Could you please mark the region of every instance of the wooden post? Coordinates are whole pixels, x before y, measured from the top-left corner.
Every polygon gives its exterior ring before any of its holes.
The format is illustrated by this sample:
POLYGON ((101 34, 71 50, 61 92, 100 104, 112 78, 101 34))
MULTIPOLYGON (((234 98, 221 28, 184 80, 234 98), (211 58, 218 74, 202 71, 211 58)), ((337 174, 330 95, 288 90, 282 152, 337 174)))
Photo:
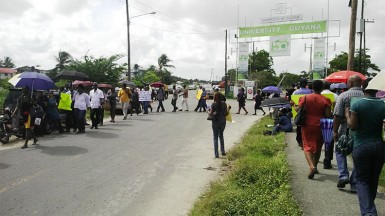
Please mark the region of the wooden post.
POLYGON ((356 28, 357 10, 357 1, 359 0, 351 0, 351 16, 350 25, 349 44, 349 49, 347 66, 347 70, 353 70, 354 68, 354 63, 355 45, 355 40, 356 28))

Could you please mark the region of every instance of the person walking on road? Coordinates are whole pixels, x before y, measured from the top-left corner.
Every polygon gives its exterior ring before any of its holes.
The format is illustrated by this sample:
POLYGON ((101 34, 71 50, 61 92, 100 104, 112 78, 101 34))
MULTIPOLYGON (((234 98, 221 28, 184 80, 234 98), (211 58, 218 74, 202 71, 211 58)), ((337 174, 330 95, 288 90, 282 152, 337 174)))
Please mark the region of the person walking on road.
MULTIPOLYGON (((361 88, 362 80, 360 76, 355 75, 348 78, 348 84, 349 90, 340 94, 334 109, 333 134, 334 142, 337 143, 340 136, 346 134, 348 128, 345 116, 345 110, 350 107, 350 102, 352 97, 362 97, 364 96, 363 92, 361 88)), ((356 187, 355 170, 354 166, 349 180, 349 172, 347 164, 347 157, 341 153, 336 152, 337 167, 339 175, 339 180, 337 184, 337 188, 345 188, 345 184, 350 184, 351 191, 354 192, 356 191, 356 187)))
POLYGON ((132 95, 130 89, 128 89, 126 84, 124 83, 123 82, 122 87, 119 91, 118 94, 119 101, 120 101, 122 105, 123 117, 124 115, 123 120, 125 120, 127 119, 128 111, 130 107, 130 99, 132 95))
POLYGON ((84 87, 81 83, 78 87, 78 90, 76 94, 74 94, 74 104, 75 112, 77 127, 77 134, 84 133, 85 133, 85 117, 87 109, 87 108, 91 107, 89 95, 84 92, 84 87))
POLYGON ((91 129, 96 128, 94 129, 98 129, 98 125, 100 122, 102 105, 104 101, 104 95, 103 91, 98 88, 98 83, 94 82, 93 84, 93 88, 90 92, 89 96, 90 96, 91 111, 90 115, 92 123, 91 128, 91 129))
POLYGON ((114 87, 112 87, 107 93, 107 99, 109 100, 110 108, 110 115, 111 119, 110 122, 114 123, 115 121, 116 110, 117 94, 114 87))
POLYGON ((249 114, 248 113, 248 112, 245 107, 246 103, 246 98, 245 89, 242 87, 237 95, 237 99, 239 107, 238 110, 239 111, 235 114, 240 114, 241 109, 243 109, 245 111, 245 115, 249 114))
POLYGON ((266 113, 261 106, 262 100, 263 99, 261 95, 261 90, 257 90, 257 92, 253 97, 255 101, 254 110, 255 111, 253 115, 257 115, 257 109, 261 110, 263 113, 264 116, 266 113))
POLYGON ((165 112, 164 105, 163 107, 163 102, 165 98, 165 92, 163 88, 163 86, 162 86, 158 89, 157 93, 157 97, 156 95, 158 102, 158 103, 157 111, 158 113, 161 108, 161 112, 165 112))
POLYGON ((189 111, 188 102, 188 89, 186 85, 183 85, 183 93, 180 95, 178 96, 183 96, 183 99, 181 103, 181 107, 180 107, 179 111, 182 111, 183 109, 183 105, 186 104, 186 110, 184 111, 189 111))
POLYGON ((352 133, 354 144, 352 155, 355 169, 356 171, 356 186, 361 215, 378 215, 375 203, 375 199, 377 194, 378 183, 379 179, 385 159, 385 145, 382 139, 382 133, 383 123, 385 119, 385 103, 380 98, 376 98, 377 90, 371 89, 364 89, 365 98, 352 103, 351 108, 347 107, 345 113, 348 125, 353 132, 352 133))
MULTIPOLYGON (((299 83, 299 86, 300 88, 294 91, 292 95, 310 94, 313 92, 305 86, 307 86, 307 80, 305 79, 301 79, 299 83)), ((297 126, 296 129, 296 139, 298 144, 302 149, 303 147, 302 136, 301 127, 302 126, 297 126)))
POLYGON ((31 108, 36 104, 36 100, 34 95, 31 95, 30 91, 28 86, 23 86, 22 89, 22 95, 17 99, 17 103, 16 108, 11 116, 15 116, 16 113, 19 112, 23 118, 24 126, 26 131, 25 138, 25 142, 23 146, 20 148, 23 149, 28 148, 28 142, 30 138, 33 138, 33 145, 36 145, 38 140, 35 135, 34 132, 34 124, 35 118, 31 117, 30 113, 29 113, 31 108))
POLYGON ((220 142, 220 149, 222 156, 226 156, 226 153, 224 145, 224 137, 223 135, 226 125, 227 105, 223 100, 224 96, 222 97, 221 93, 218 92, 214 94, 214 101, 211 107, 209 115, 212 117, 213 142, 214 146, 214 152, 215 158, 219 158, 218 145, 218 138, 220 142))
POLYGON ((323 145, 322 128, 321 130, 320 118, 331 117, 331 101, 327 98, 320 94, 323 88, 323 82, 320 80, 315 80, 313 83, 313 94, 302 96, 299 100, 299 104, 294 106, 295 110, 298 112, 301 107, 305 107, 306 111, 305 115, 306 117, 305 124, 301 128, 302 132, 303 148, 306 160, 308 163, 310 170, 308 176, 309 179, 313 179, 315 174, 318 173, 317 167, 321 154, 321 150, 323 145))
MULTIPOLYGON (((324 154, 325 156, 323 161, 323 165, 324 169, 331 169, 332 167, 331 162, 333 158, 334 150, 334 140, 332 140, 330 144, 326 147, 325 145, 325 150, 324 154)), ((320 93, 323 94, 332 94, 334 99, 334 101, 332 101, 332 112, 334 112, 334 108, 337 101, 339 97, 337 94, 331 91, 330 90, 330 84, 329 82, 324 80, 324 84, 323 88, 324 90, 320 93)))
POLYGON ((173 111, 171 112, 176 112, 178 109, 177 105, 176 107, 178 96, 178 92, 175 85, 173 85, 173 94, 171 103, 173 106, 173 111))

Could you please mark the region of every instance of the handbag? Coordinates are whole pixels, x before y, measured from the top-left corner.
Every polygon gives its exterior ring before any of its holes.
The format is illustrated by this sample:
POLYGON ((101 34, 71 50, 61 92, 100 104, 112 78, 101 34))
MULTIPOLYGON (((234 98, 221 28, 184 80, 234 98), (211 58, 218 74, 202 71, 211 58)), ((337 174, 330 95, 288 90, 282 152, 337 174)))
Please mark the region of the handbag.
POLYGON ((305 125, 306 115, 306 97, 305 95, 304 103, 298 111, 297 114, 294 119, 294 124, 298 126, 303 126, 305 125))
POLYGON ((108 100, 105 100, 102 105, 102 106, 104 110, 110 110, 111 108, 111 106, 108 100))
POLYGON ((352 153, 354 141, 353 142, 353 138, 350 134, 349 131, 350 131, 348 127, 345 134, 340 136, 335 147, 335 151, 338 153, 343 154, 341 155, 347 156, 352 153))

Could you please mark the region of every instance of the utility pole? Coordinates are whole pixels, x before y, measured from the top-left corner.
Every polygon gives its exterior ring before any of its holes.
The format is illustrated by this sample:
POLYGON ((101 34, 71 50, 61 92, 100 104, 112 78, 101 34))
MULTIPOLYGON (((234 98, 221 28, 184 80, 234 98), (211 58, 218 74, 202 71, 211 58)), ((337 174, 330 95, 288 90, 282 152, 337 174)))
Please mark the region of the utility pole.
POLYGON ((363 73, 362 68, 362 51, 363 53, 362 46, 363 34, 365 34, 364 27, 365 23, 363 22, 365 22, 364 17, 364 0, 362 0, 361 12, 360 27, 359 32, 360 36, 360 40, 359 57, 359 72, 363 73))
POLYGON ((228 94, 228 88, 227 84, 228 80, 227 75, 227 30, 226 28, 225 39, 225 81, 224 85, 225 89, 225 96, 229 95, 228 94))
POLYGON ((355 39, 356 27, 357 9, 357 1, 359 0, 351 0, 351 17, 350 24, 349 43, 349 49, 347 66, 347 70, 353 70, 354 68, 354 62, 355 44, 355 39))
POLYGON ((131 74, 130 53, 130 26, 129 28, 130 23, 129 12, 129 7, 128 0, 126 0, 126 11, 127 27, 127 43, 128 41, 127 48, 127 61, 128 67, 127 76, 127 80, 131 81, 131 74))

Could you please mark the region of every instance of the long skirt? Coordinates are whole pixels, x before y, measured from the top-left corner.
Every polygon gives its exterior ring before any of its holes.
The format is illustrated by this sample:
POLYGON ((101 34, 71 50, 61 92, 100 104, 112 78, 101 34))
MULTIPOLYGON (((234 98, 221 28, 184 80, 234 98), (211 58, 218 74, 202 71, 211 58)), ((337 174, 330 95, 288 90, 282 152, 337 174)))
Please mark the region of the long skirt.
POLYGON ((322 130, 320 126, 302 126, 301 129, 302 134, 303 150, 306 152, 317 153, 315 152, 321 151, 323 144, 322 130))

